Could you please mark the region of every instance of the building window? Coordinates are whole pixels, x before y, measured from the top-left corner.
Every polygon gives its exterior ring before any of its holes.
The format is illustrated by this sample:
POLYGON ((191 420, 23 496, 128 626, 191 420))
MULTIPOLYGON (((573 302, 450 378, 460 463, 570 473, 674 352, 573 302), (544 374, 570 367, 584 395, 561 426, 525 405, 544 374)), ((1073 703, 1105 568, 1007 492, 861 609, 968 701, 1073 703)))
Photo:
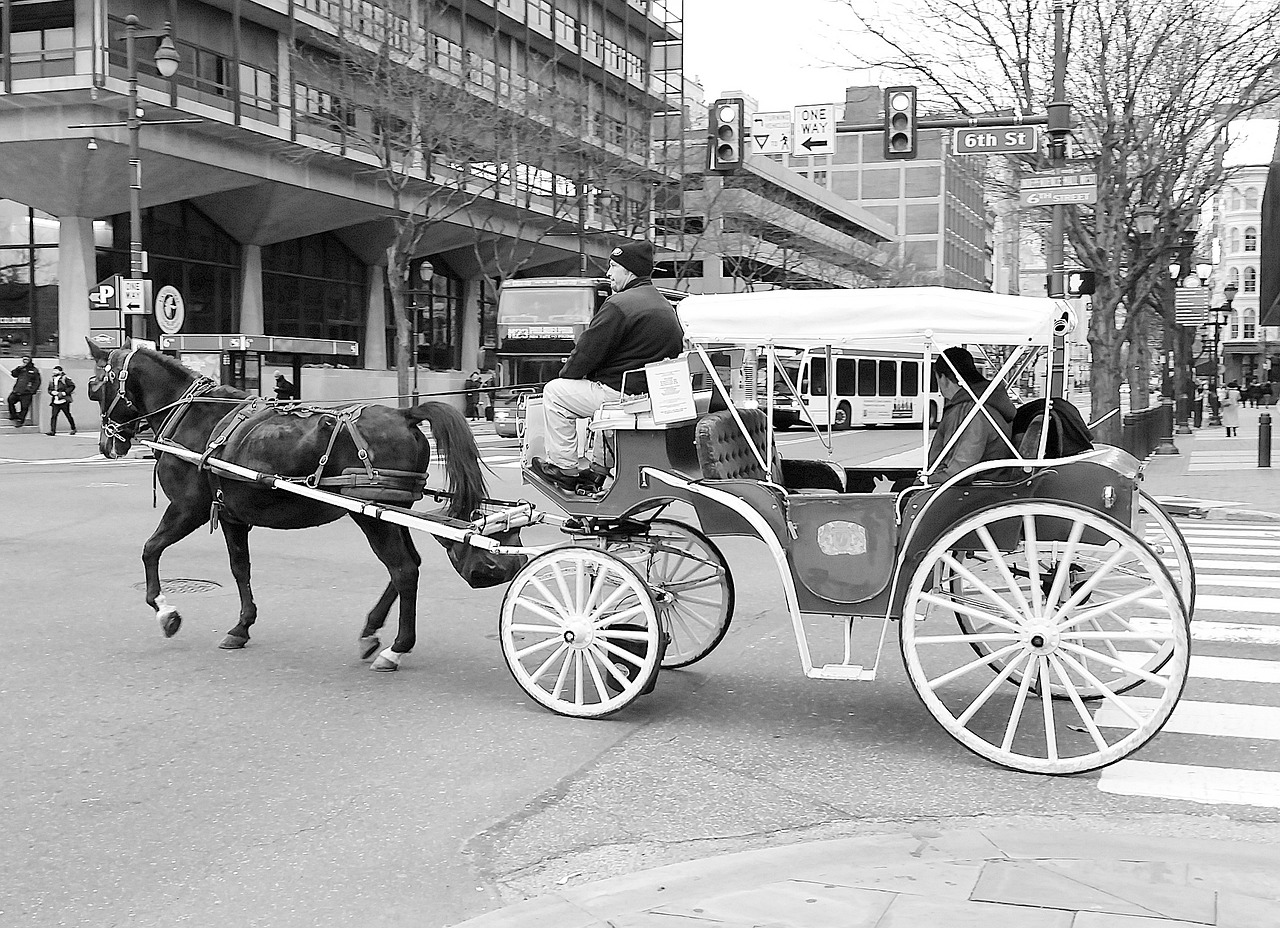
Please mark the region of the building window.
POLYGON ((241 105, 275 113, 277 106, 278 81, 275 74, 263 69, 242 63, 239 67, 240 97, 241 105))
POLYGON ((1259 208, 1258 199, 1258 190, 1254 187, 1248 187, 1244 193, 1244 208, 1247 210, 1256 210, 1259 208))
POLYGON ((1241 246, 1241 237, 1239 228, 1234 227, 1229 230, 1228 239, 1228 253, 1239 253, 1241 246))
POLYGON ((54 356, 58 355, 58 295, 59 289, 57 252, 58 222, 52 216, 10 200, 0 200, 0 354, 30 353, 35 356, 54 356))
POLYGON ((1257 338, 1256 325, 1256 314, 1250 310, 1243 313, 1243 339, 1250 340, 1257 338))
MULTIPOLYGON (((408 297, 418 314, 416 355, 418 364, 436 370, 456 370, 461 368, 462 340, 465 317, 465 282, 440 262, 434 262, 435 272, 427 290, 411 292, 408 297)), ((389 338, 393 338, 394 330, 389 333, 389 338)))
POLYGON ((1240 191, 1236 188, 1232 188, 1230 194, 1230 210, 1239 210, 1243 207, 1243 202, 1240 191))
POLYGON ((1244 231, 1244 252, 1257 252, 1258 248, 1258 233, 1255 227, 1249 226, 1244 231))
POLYGON ((331 234, 318 234, 262 247, 263 314, 265 334, 272 335, 360 341, 364 330, 367 284, 367 270, 363 262, 331 234))
POLYGON ((1257 289, 1257 270, 1253 267, 1248 267, 1244 269, 1243 280, 1243 293, 1255 293, 1257 289))
POLYGON ((1238 268, 1233 267, 1228 270, 1228 283, 1238 287, 1240 282, 1240 273, 1238 268))

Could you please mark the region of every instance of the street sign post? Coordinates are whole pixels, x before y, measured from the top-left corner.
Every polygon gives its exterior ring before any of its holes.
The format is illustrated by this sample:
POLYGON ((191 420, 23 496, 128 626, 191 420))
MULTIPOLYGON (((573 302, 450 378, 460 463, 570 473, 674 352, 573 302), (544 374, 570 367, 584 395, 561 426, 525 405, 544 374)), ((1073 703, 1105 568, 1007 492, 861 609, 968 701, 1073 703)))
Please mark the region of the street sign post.
POLYGON ((755 154, 789 153, 791 149, 792 125, 792 113, 787 111, 780 112, 758 112, 753 115, 751 128, 752 150, 755 154))
POLYGON ((1098 199, 1097 173, 1067 168, 1040 172, 1024 176, 1021 180, 1019 203, 1024 206, 1040 207, 1067 204, 1096 204, 1098 199))
POLYGON ((836 106, 832 104, 817 104, 795 107, 791 154, 802 157, 831 154, 835 153, 836 123, 836 106))
POLYGON ((954 153, 959 154, 1026 153, 1038 151, 1039 143, 1036 127, 1032 126, 1009 125, 975 128, 971 127, 957 128, 954 132, 954 153))

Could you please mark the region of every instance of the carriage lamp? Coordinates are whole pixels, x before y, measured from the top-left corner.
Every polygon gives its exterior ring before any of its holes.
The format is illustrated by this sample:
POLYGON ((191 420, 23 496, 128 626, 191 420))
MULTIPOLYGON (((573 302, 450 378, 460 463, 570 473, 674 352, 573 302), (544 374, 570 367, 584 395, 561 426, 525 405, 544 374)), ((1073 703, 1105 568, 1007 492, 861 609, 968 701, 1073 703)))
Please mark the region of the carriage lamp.
POLYGON ((1105 509, 1112 509, 1116 502, 1117 496, 1115 488, 1109 485, 1103 488, 1102 495, 1103 504, 1105 509))

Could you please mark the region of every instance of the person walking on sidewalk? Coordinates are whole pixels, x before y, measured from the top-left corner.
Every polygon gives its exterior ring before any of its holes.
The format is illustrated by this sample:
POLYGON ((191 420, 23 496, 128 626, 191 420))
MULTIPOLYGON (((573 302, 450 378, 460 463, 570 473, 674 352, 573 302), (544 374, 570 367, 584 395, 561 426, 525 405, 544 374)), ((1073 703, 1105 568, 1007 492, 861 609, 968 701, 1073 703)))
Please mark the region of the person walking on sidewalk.
POLYGON ((39 391, 41 380, 41 375, 29 356, 24 356, 20 365, 11 371, 15 381, 7 399, 9 416, 16 427, 23 427, 32 404, 39 391))
POLYGON ((1238 437, 1239 417, 1239 409, 1241 401, 1241 395, 1238 382, 1233 380, 1229 382, 1222 392, 1220 399, 1221 411, 1220 415, 1221 421, 1226 430, 1226 437, 1238 437))
POLYGON ((55 435, 59 415, 65 415, 69 426, 69 434, 75 435, 77 430, 75 422, 71 412, 71 400, 76 387, 75 382, 66 376, 61 366, 55 366, 48 387, 51 403, 51 414, 49 428, 46 434, 51 436, 55 435))

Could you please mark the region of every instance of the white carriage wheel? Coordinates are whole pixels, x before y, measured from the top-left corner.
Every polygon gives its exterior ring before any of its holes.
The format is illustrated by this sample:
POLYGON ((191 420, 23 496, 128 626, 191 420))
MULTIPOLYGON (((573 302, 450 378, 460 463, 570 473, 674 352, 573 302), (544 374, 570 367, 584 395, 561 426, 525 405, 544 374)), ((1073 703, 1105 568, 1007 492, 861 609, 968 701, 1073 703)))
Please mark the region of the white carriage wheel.
POLYGON ((514 578, 502 602, 499 635, 503 656, 515 680, 531 698, 558 714, 583 718, 601 718, 620 710, 651 688, 659 666, 662 629, 649 589, 635 570, 621 560, 598 549, 570 546, 553 549, 530 561, 514 578))
POLYGON ((686 667, 707 656, 723 639, 729 627, 735 604, 735 592, 732 577, 724 557, 712 540, 700 531, 678 521, 662 518, 650 520, 648 535, 609 544, 608 550, 631 565, 646 578, 663 625, 670 637, 661 665, 664 670, 686 667))
MULTIPOLYGON (((1140 490, 1134 505, 1134 532, 1163 562, 1178 587, 1189 617, 1194 617, 1196 583, 1188 546, 1175 523, 1148 494, 1140 490)), ((1173 652, 1172 641, 1139 643, 1130 654, 1142 653, 1141 669, 1148 671, 1159 671, 1173 652)), ((1095 552, 1081 551, 1078 561, 1080 575, 1072 581, 1077 585, 1087 581, 1090 571, 1097 569, 1108 555, 1105 548, 1095 552)), ((966 614, 958 612, 956 618, 962 629, 974 636, 971 643, 975 653, 986 654, 995 650, 982 642, 980 632, 987 631, 966 614)), ((1135 673, 1106 681, 1113 692, 1123 694, 1142 685, 1145 678, 1135 673)), ((973 559, 962 562, 981 578, 994 571, 989 555, 979 551, 973 559)), ((1111 577, 1122 578, 1126 571, 1143 571, 1141 562, 1122 561, 1111 569, 1111 577)), ((1102 691, 1089 685, 1076 690, 1083 700, 1102 698, 1102 691)), ((965 583, 960 575, 951 570, 952 595, 964 595, 965 583)), ((1053 684, 1050 691, 1059 698, 1068 698, 1067 689, 1060 684, 1053 684)), ((1023 677, 1016 669, 1008 677, 1010 684, 1019 685, 1023 677)), ((1004 670, 1004 661, 994 659, 990 666, 994 674, 1004 670)), ((1050 572, 1052 565, 1042 559, 1042 576, 1050 572)), ((1094 623, 1104 625, 1114 622, 1108 617, 1099 617, 1094 623)), ((1024 592, 1028 590, 1029 578, 1020 575, 1024 592)))
POLYGON ((1161 560, 1129 529, 1095 512, 1068 502, 1026 501, 993 506, 965 518, 929 547, 906 592, 900 631, 901 650, 909 678, 932 716, 962 745, 996 763, 1029 773, 1068 774, 1098 769, 1133 753, 1158 733, 1174 709, 1186 682, 1190 651, 1189 620, 1178 589, 1161 560), (981 577, 956 553, 962 541, 987 558, 981 577), (1153 647, 1171 652, 1157 671, 1146 667, 1153 647), (962 612, 972 621, 956 635, 952 617, 962 612), (1141 684, 1134 696, 1120 695, 1135 676, 1141 684), (1084 579, 1073 569, 1083 562, 1092 570, 1084 579), (965 590, 955 593, 955 577, 963 578, 965 590), (1083 700, 1096 692, 1099 701, 1090 706, 1083 700), (1016 540, 1002 551, 1000 541, 1016 540))

